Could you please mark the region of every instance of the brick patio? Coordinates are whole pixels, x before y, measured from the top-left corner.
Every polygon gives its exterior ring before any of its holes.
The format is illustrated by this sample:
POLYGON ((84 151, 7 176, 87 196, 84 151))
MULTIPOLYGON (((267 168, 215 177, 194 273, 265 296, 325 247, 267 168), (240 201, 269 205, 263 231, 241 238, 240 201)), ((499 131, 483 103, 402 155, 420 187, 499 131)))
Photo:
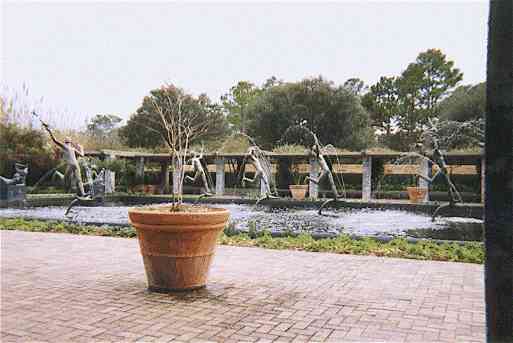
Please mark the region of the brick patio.
POLYGON ((127 341, 226 342, 249 341, 416 342, 481 342, 485 337, 484 316, 483 267, 479 265, 319 253, 268 250, 256 248, 220 247, 211 274, 209 287, 189 294, 166 295, 147 293, 143 267, 136 240, 60 234, 47 234, 1 231, 1 341, 45 341, 58 342, 127 341))

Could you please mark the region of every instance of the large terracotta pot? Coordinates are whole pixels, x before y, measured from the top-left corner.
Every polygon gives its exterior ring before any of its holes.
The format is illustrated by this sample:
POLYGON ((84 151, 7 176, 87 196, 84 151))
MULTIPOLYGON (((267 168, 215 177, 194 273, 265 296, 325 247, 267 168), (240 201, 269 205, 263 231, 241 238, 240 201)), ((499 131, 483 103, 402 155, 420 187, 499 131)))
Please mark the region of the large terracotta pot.
POLYGON ((304 200, 306 196, 306 194, 308 190, 308 185, 289 185, 289 188, 291 192, 293 199, 298 200, 304 200))
POLYGON ((150 290, 163 292, 167 291, 186 290, 200 288, 206 285, 209 269, 214 256, 218 236, 228 222, 229 212, 225 209, 204 207, 199 211, 192 211, 190 206, 183 205, 185 211, 175 212, 169 212, 169 206, 162 206, 150 208, 129 208, 129 216, 130 222, 136 229, 145 268, 148 284, 150 290))
POLYGON ((427 193, 427 189, 426 188, 414 187, 407 187, 408 197, 409 195, 410 202, 415 203, 419 203, 423 202, 425 197, 427 193))

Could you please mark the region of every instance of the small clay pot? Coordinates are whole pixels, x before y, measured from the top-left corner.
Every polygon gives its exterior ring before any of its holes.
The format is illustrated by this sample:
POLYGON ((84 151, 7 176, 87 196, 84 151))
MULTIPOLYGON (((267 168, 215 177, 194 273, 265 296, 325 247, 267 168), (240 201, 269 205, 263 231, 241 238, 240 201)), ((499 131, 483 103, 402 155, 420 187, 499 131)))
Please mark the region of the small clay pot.
POLYGON ((411 203, 422 203, 424 200, 428 190, 426 188, 414 187, 407 187, 408 196, 411 203))
POLYGON ((185 211, 169 212, 170 206, 162 206, 157 209, 131 208, 128 213, 130 222, 136 229, 145 268, 149 290, 163 292, 189 290, 203 287, 206 285, 209 269, 214 256, 218 237, 228 222, 229 216, 228 210, 219 208, 206 208, 202 211, 187 212, 187 206, 184 206, 185 211))
POLYGON ((289 188, 291 192, 293 199, 298 200, 304 200, 306 196, 306 194, 308 190, 308 185, 289 185, 289 188))

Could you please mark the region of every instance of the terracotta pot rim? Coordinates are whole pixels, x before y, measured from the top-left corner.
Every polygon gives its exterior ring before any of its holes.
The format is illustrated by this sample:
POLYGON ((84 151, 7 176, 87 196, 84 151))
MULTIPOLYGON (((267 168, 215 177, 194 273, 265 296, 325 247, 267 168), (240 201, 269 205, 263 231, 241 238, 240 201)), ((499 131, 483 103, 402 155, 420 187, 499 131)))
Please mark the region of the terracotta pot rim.
POLYGON ((225 225, 229 219, 230 213, 227 209, 214 207, 205 207, 208 209, 200 212, 192 211, 169 212, 167 208, 163 206, 162 210, 149 210, 142 207, 128 209, 129 222, 136 227, 141 226, 141 224, 153 226, 153 229, 159 229, 169 231, 180 231, 184 232, 195 228, 204 230, 217 228, 218 225, 225 225))
MULTIPOLYGON (((214 215, 229 214, 229 210, 223 208, 213 207, 208 207, 208 211, 204 212, 182 211, 172 212, 164 210, 163 211, 155 210, 145 210, 144 207, 132 207, 128 209, 129 213, 149 215, 157 215, 169 217, 177 217, 194 215, 195 216, 206 217, 214 215)), ((167 206, 155 206, 152 208, 156 208, 160 207, 164 208, 167 206)))
POLYGON ((307 190, 308 186, 309 185, 289 185, 289 188, 298 188, 302 189, 306 188, 307 190))

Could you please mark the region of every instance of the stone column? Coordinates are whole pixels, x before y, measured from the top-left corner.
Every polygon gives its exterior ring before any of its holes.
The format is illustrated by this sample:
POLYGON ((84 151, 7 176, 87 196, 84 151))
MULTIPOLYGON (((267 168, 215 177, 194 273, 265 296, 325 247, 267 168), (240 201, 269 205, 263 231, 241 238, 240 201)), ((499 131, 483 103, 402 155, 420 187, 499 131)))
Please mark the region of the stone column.
POLYGON ((364 156, 363 159, 362 182, 362 200, 365 201, 370 201, 372 197, 372 157, 370 156, 364 156))
POLYGON ((161 186, 162 194, 166 194, 169 193, 170 184, 169 183, 169 162, 162 162, 161 165, 160 180, 161 178, 161 186))
MULTIPOLYGON (((115 172, 110 170, 105 170, 105 192, 106 194, 115 192, 115 172)), ((114 154, 110 154, 106 156, 106 160, 114 160, 116 159, 116 155, 114 154)))
MULTIPOLYGON (((428 160, 424 159, 422 159, 419 166, 419 174, 425 176, 430 177, 431 175, 431 164, 428 160)), ((422 188, 426 188, 428 190, 422 202, 426 203, 427 202, 429 201, 429 183, 428 181, 421 178, 419 178, 419 182, 418 187, 422 188)))
POLYGON ((140 157, 136 159, 136 175, 137 179, 142 183, 140 184, 144 184, 144 157, 140 157))
POLYGON ((109 170, 105 170, 104 178, 105 186, 105 193, 107 194, 116 192, 115 191, 115 172, 109 170))
POLYGON ((177 161, 173 169, 173 194, 175 194, 177 195, 182 193, 182 185, 180 181, 181 175, 181 171, 179 162, 177 161))
MULTIPOLYGON (((309 174, 310 178, 314 178, 317 179, 319 172, 320 167, 317 159, 312 158, 309 162, 310 168, 310 172, 309 174)), ((312 199, 317 199, 318 197, 318 190, 319 188, 317 184, 310 180, 309 183, 309 197, 312 199)))
POLYGON ((216 195, 220 196, 224 195, 225 189, 225 159, 221 157, 215 160, 216 170, 216 183, 215 187, 216 191, 216 195))

